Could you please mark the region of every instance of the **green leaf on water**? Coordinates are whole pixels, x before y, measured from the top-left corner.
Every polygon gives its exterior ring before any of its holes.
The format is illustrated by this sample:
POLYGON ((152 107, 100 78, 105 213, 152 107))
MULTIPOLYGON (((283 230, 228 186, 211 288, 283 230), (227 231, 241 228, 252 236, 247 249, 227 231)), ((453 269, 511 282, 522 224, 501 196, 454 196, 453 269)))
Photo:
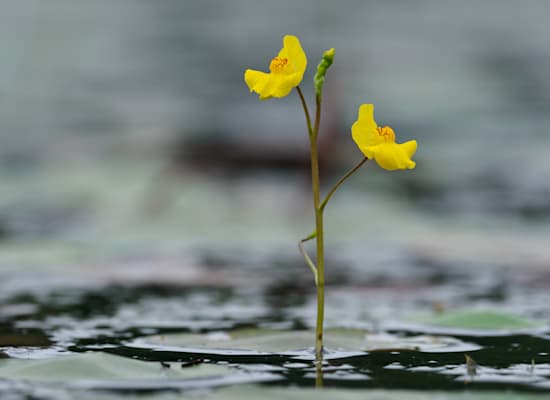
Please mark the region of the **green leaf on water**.
POLYGON ((462 310, 456 311, 444 312, 428 318, 422 319, 421 322, 431 325, 454 328, 487 330, 513 330, 534 328, 540 325, 536 322, 507 313, 492 311, 474 311, 462 310))
MULTIPOLYGON (((548 398, 547 394, 527 393, 522 393, 511 391, 492 392, 482 391, 449 392, 441 391, 399 390, 367 389, 362 390, 354 389, 328 388, 319 389, 309 388, 296 388, 284 387, 270 388, 254 385, 241 385, 214 390, 206 393, 200 393, 195 396, 190 394, 190 398, 200 400, 255 400, 259 399, 266 400, 348 400, 544 400, 548 398)), ((144 394, 134 398, 141 400, 181 400, 186 397, 179 393, 156 392, 151 394, 144 394)), ((79 400, 119 400, 127 398, 117 394, 93 392, 91 393, 79 393, 79 400)))
MULTIPOLYGON (((227 350, 266 353, 286 353, 298 350, 312 349, 314 345, 314 331, 284 331, 261 329, 246 329, 227 332, 204 334, 167 334, 160 336, 153 336, 143 339, 153 345, 160 345, 173 347, 190 348, 200 351, 208 350, 212 352, 227 350)), ((392 350, 414 350, 430 352, 448 351, 473 351, 479 349, 479 346, 462 342, 458 339, 452 337, 423 335, 404 337, 400 335, 385 333, 371 333, 365 330, 351 329, 326 329, 324 343, 326 349, 356 352, 392 350)))
POLYGON ((203 400, 254 400, 258 399, 269 400, 308 400, 312 399, 319 400, 404 400, 478 400, 531 400, 546 399, 547 395, 529 394, 524 394, 512 392, 453 392, 431 391, 389 390, 358 390, 327 388, 320 390, 304 388, 268 388, 257 386, 245 386, 216 390, 203 400))
POLYGON ((226 367, 213 365, 200 365, 182 369, 178 363, 172 363, 170 368, 164 367, 158 362, 145 362, 99 352, 97 353, 85 353, 45 359, 0 359, 0 378, 38 382, 55 381, 71 382, 85 380, 109 381, 134 379, 142 381, 146 379, 177 379, 219 375, 225 374, 230 370, 226 367))
MULTIPOLYGON (((294 387, 268 387, 256 385, 240 385, 218 389, 189 397, 198 400, 255 400, 259 399, 266 400, 359 400, 544 400, 548 398, 547 394, 523 393, 512 391, 477 391, 471 390, 462 392, 458 391, 436 391, 365 389, 361 390, 329 387, 321 389, 294 387)), ((160 393, 156 392, 152 394, 146 394, 136 397, 140 400, 180 400, 184 398, 181 393, 160 393)), ((120 400, 122 396, 115 394, 92 392, 94 393, 81 393, 78 398, 82 400, 120 400)))

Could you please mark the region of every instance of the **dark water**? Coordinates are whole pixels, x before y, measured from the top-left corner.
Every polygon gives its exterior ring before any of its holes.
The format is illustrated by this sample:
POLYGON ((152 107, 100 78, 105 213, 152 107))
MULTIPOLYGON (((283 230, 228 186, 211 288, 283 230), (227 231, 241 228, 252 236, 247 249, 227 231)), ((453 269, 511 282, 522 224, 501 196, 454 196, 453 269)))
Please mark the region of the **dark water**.
MULTIPOLYGON (((52 395, 112 392, 115 396, 202 390, 205 397, 216 393, 216 388, 249 383, 261 383, 270 387, 315 387, 312 346, 294 347, 283 341, 284 351, 273 351, 268 347, 252 350, 236 346, 231 350, 232 343, 214 342, 214 349, 206 349, 191 338, 201 335, 219 340, 229 334, 258 329, 260 344, 262 332, 298 332, 313 327, 314 296, 305 269, 299 261, 256 255, 256 260, 270 265, 271 283, 253 282, 256 265, 241 266, 250 276, 240 284, 148 285, 109 284, 92 287, 88 284, 73 282, 73 288, 55 279, 43 279, 40 291, 20 290, 4 298, 0 311, 1 323, 2 357, 33 360, 61 357, 84 352, 105 352, 133 359, 158 362, 158 368, 191 369, 203 365, 222 365, 229 368, 230 374, 174 380, 128 379, 124 381, 65 379, 52 395), (170 344, 171 334, 190 334, 180 345, 170 344)), ((330 274, 332 284, 328 287, 327 338, 333 328, 364 331, 365 343, 392 340, 380 349, 347 351, 328 347, 323 384, 329 388, 354 389, 394 389, 455 392, 478 391, 547 392, 550 364, 547 298, 548 278, 547 272, 531 270, 531 276, 522 276, 502 266, 487 266, 483 274, 468 266, 459 269, 422 263, 402 275, 372 270, 350 276, 330 274), (437 307, 443 309, 498 310, 542 323, 539 327, 513 329, 481 329, 438 327, 425 323, 419 317, 437 307), (464 354, 469 354, 477 364, 473 373, 467 366, 464 354)), ((17 384, 4 381, 0 390, 5 394, 30 396, 39 389, 53 390, 49 383, 17 384)), ((203 266, 210 276, 217 273, 227 276, 232 273, 213 261, 219 255, 202 253, 207 262, 203 266)), ((352 336, 338 345, 354 347, 352 336)), ((332 260, 334 269, 345 268, 339 260, 332 260)), ((168 270, 159 268, 158 274, 166 274, 168 270)), ((242 262, 254 257, 250 253, 242 262)))

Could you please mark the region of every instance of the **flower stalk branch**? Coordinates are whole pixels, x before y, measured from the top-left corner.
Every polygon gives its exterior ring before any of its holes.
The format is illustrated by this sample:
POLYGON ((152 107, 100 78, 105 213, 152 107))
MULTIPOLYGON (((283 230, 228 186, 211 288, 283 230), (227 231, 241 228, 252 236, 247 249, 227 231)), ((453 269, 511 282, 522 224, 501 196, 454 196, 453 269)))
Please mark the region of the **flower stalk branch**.
POLYGON ((301 253, 304 258, 306 262, 306 263, 311 270, 314 276, 314 280, 317 288, 318 282, 318 277, 317 268, 314 263, 311 259, 304 246, 304 243, 316 237, 316 233, 313 233, 313 234, 305 238, 301 239, 301 240, 298 245, 300 253, 301 253))
POLYGON ((330 190, 320 205, 320 211, 323 212, 327 204, 333 195, 341 185, 365 164, 369 159, 365 157, 351 169, 336 182, 336 183, 330 190))
MULTIPOLYGON (((369 159, 365 157, 344 175, 340 178, 327 194, 324 199, 319 206, 319 210, 323 213, 326 206, 334 193, 338 190, 341 185, 364 165, 369 159)), ((314 276, 316 287, 317 285, 317 268, 315 264, 305 249, 304 244, 312 239, 316 238, 316 230, 308 236, 300 240, 298 244, 299 250, 306 262, 308 266, 312 271, 314 276)))
POLYGON ((313 136, 313 128, 311 123, 311 119, 309 111, 306 100, 300 87, 296 85, 296 89, 300 99, 303 110, 305 115, 308 132, 310 139, 310 141, 313 136))

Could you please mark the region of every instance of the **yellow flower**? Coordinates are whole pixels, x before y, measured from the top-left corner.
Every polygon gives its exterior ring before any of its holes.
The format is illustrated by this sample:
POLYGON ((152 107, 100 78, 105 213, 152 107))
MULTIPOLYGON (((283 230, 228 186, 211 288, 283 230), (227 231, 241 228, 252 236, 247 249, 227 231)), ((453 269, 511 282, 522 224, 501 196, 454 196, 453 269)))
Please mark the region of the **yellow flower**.
POLYGON ((281 98, 287 96, 293 88, 299 85, 302 80, 307 64, 306 56, 297 37, 290 35, 285 35, 283 41, 283 47, 275 58, 273 58, 270 64, 270 73, 247 69, 244 75, 244 79, 250 90, 259 94, 260 101, 274 97, 281 98))
POLYGON ((374 108, 373 104, 362 104, 359 109, 359 113, 357 121, 352 125, 352 137, 358 147, 367 158, 375 160, 381 168, 388 170, 413 169, 417 165, 411 158, 417 150, 417 141, 413 140, 400 144, 395 143, 395 134, 392 128, 388 126, 378 127, 374 119, 374 108))

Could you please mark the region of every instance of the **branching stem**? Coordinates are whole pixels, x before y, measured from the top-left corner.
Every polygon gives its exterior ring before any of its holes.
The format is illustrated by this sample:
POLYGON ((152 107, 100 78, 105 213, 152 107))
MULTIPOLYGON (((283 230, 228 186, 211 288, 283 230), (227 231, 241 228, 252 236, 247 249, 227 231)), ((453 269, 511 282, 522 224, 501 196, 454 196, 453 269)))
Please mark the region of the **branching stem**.
POLYGON ((344 175, 340 178, 332 188, 327 194, 324 199, 320 205, 320 211, 323 212, 327 204, 332 196, 343 183, 350 177, 364 164, 369 160, 365 157, 344 175))

